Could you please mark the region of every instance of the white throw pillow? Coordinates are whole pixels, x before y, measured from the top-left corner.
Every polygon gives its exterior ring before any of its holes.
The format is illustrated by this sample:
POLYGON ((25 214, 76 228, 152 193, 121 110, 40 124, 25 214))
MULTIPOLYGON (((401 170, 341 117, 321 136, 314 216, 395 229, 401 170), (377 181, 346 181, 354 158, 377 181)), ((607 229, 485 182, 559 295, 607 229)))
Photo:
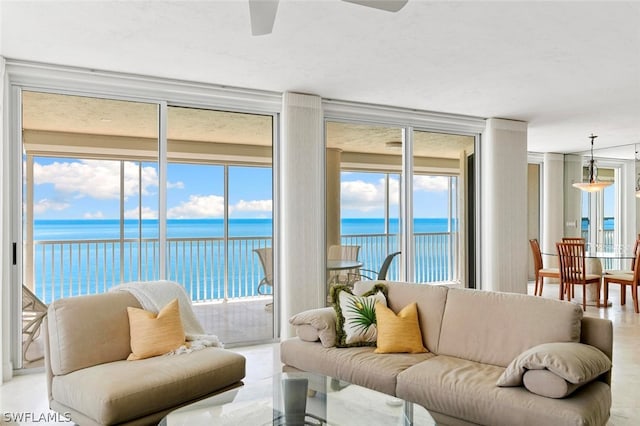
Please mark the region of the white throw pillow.
POLYGON ((377 338, 377 329, 375 311, 375 305, 378 302, 387 307, 385 292, 387 287, 382 284, 378 284, 371 291, 360 296, 356 296, 352 294, 350 288, 346 286, 337 286, 333 288, 331 292, 337 319, 336 330, 337 337, 336 342, 336 347, 367 346, 375 346, 377 338))

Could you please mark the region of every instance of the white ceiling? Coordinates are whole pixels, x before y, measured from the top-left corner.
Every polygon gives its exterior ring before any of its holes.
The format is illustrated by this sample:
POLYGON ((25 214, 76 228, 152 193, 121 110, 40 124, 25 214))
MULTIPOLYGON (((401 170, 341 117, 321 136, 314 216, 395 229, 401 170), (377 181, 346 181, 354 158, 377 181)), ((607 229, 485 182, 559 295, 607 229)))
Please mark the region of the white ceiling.
POLYGON ((597 134, 596 147, 640 143, 640 2, 497 2, 469 1, 465 2, 412 0, 398 13, 393 14, 337 0, 281 0, 272 35, 251 37, 247 1, 90 1, 80 2, 0 0, 0 53, 8 58, 140 74, 275 91, 293 91, 318 94, 322 97, 484 117, 498 117, 529 121, 529 150, 559 152, 583 151, 589 145, 589 133, 597 134))

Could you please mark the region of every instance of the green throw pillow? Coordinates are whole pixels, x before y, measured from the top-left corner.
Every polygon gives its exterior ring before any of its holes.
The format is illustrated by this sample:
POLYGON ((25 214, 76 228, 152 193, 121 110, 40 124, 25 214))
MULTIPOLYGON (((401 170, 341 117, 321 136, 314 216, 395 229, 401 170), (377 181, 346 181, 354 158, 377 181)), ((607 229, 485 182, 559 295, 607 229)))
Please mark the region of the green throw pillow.
POLYGON ((364 346, 375 346, 377 338, 377 331, 375 311, 375 303, 379 302, 386 306, 387 288, 385 284, 376 284, 371 290, 360 296, 353 295, 350 287, 342 285, 333 286, 330 291, 331 300, 336 311, 336 346, 341 347, 364 346))

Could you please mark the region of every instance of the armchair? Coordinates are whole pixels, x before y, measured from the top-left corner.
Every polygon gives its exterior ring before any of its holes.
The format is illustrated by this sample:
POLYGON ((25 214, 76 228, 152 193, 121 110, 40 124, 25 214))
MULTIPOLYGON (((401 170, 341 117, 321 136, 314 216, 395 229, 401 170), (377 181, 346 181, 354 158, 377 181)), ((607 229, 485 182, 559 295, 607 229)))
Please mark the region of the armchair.
POLYGON ((178 355, 152 357, 134 361, 126 360, 131 351, 129 318, 126 307, 141 307, 136 298, 127 292, 113 292, 98 295, 71 297, 54 301, 49 305, 45 330, 45 365, 49 403, 52 410, 69 415, 74 422, 81 425, 142 424, 155 424, 171 410, 239 385, 245 374, 245 357, 215 346, 178 355))

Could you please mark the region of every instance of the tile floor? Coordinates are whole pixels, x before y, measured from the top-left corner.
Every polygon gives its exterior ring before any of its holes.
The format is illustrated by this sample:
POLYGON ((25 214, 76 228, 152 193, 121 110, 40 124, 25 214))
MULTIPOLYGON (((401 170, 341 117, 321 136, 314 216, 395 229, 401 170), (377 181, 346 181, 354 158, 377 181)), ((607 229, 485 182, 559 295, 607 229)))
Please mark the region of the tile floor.
MULTIPOLYGON (((610 298, 613 304, 609 309, 588 307, 586 314, 611 319, 614 326, 614 363, 612 383, 613 402, 609 426, 630 426, 640 424, 640 399, 637 395, 640 391, 640 315, 634 313, 630 298, 626 306, 620 307, 619 290, 616 285, 611 291, 610 298)), ((42 369, 33 369, 30 373, 17 376, 0 387, 0 425, 27 424, 44 424, 42 423, 24 423, 8 422, 3 413, 12 412, 48 413, 45 380, 42 369)), ((279 348, 278 344, 263 344, 259 345, 231 348, 247 357, 247 373, 245 382, 249 383, 268 377, 276 371, 280 371, 279 348)), ((549 284, 545 285, 544 296, 553 298, 557 298, 557 285, 549 284)), ((259 316, 265 311, 262 301, 253 312, 259 316)), ((237 321, 231 321, 233 328, 237 330, 237 321)), ((47 424, 68 425, 69 423, 60 422, 47 424)), ((260 334, 264 332, 261 328, 267 324, 258 327, 260 334)), ((532 292, 531 284, 528 291, 532 292)))

